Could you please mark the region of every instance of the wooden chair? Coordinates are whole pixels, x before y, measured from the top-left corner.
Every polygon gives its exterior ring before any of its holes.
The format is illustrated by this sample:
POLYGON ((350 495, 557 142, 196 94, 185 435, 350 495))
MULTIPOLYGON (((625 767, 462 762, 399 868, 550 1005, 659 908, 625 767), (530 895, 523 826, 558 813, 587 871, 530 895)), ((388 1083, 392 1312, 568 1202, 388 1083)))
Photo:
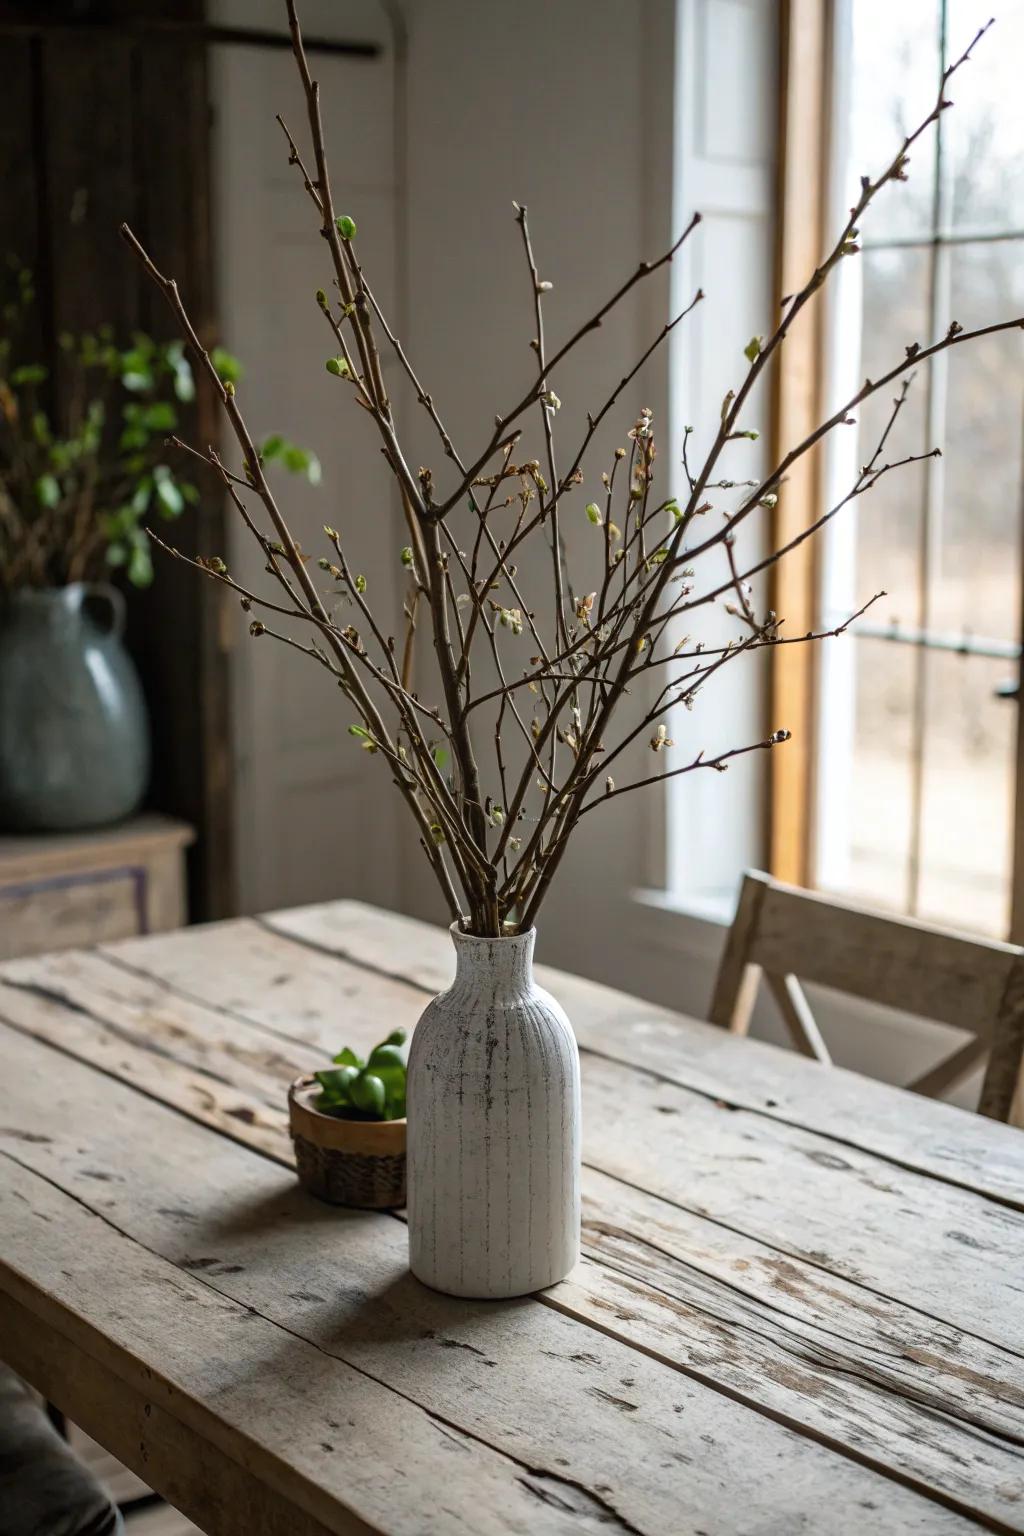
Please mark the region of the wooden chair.
POLYGON ((747 873, 716 981, 709 1020, 740 1035, 747 1033, 762 971, 796 1049, 827 1065, 832 1061, 798 978, 967 1031, 973 1038, 908 1086, 916 1092, 936 1097, 964 1078, 989 1053, 978 1110, 992 1118, 1020 1123, 1020 1102, 1013 1111, 1024 1050, 1024 949, 1004 943, 971 938, 852 906, 827 895, 784 885, 757 871, 747 873))

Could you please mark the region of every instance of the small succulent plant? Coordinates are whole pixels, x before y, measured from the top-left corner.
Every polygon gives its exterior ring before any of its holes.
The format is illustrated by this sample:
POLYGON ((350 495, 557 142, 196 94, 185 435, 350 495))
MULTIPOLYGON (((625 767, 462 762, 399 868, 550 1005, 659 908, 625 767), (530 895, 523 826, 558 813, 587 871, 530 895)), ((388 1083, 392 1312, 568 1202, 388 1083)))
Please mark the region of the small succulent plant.
POLYGON ((406 1063, 401 1049, 407 1033, 401 1028, 394 1030, 370 1052, 365 1061, 347 1046, 334 1057, 334 1067, 315 1073, 321 1089, 315 1108, 336 1118, 385 1121, 404 1118, 406 1111, 406 1063))

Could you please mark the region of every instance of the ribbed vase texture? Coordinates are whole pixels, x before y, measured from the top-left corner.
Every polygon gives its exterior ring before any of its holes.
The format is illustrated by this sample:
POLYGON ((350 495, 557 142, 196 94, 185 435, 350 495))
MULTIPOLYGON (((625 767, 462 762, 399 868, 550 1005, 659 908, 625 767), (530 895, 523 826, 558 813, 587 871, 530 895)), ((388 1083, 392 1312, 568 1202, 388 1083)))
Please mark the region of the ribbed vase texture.
POLYGON ((428 1005, 414 1033, 408 1067, 408 1208, 411 1269, 422 1282, 449 1294, 481 1298, 510 1297, 541 1289, 563 1278, 578 1260, 580 1221, 580 1093, 578 1049, 569 1021, 559 1004, 533 981, 532 967, 535 933, 500 939, 477 939, 452 928, 457 964, 454 985, 428 1005))

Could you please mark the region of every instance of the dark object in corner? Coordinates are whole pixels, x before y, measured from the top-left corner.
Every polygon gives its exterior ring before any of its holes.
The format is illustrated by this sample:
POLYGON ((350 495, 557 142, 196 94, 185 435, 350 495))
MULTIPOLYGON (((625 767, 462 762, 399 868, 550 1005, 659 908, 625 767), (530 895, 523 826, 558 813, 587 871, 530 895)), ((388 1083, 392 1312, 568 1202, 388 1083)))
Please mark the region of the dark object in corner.
POLYGON ((117 1509, 85 1467, 77 1459, 48 1416, 45 1408, 14 1373, 0 1364, 0 1530, 7 1536, 122 1536, 124 1526, 117 1509))

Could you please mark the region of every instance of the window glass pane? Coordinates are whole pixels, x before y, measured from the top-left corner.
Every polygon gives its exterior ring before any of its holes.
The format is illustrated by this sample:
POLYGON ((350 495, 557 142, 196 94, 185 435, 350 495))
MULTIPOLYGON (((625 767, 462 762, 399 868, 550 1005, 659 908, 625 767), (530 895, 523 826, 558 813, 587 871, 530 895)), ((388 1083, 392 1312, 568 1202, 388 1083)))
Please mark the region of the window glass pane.
MULTIPOLYGON (((925 632, 923 645, 867 635, 819 652, 819 745, 816 818, 817 879, 823 886, 948 925, 1004 936, 1008 927, 1012 873, 1018 705, 995 696, 997 687, 1016 680, 1024 548, 1024 335, 1010 331, 956 348, 917 370, 908 401, 884 449, 886 461, 941 447, 942 459, 891 472, 833 523, 825 547, 822 608, 832 622, 881 589, 887 592, 864 623, 925 632), (970 655, 948 646, 989 641, 996 656, 970 655)), ((910 209, 867 227, 856 275, 844 272, 846 298, 834 310, 832 372, 847 397, 859 381, 886 373, 908 343, 933 341, 954 319, 968 331, 1024 312, 1024 118, 1016 76, 1024 50, 1024 0, 1009 0, 948 93, 956 104, 941 120, 940 154, 913 152, 910 209)), ((929 109, 939 75, 941 4, 885 7, 872 0, 846 0, 854 46, 840 60, 852 97, 836 96, 847 169, 878 156, 885 127, 906 131, 929 109)), ((897 389, 892 386, 864 405, 855 435, 830 446, 825 461, 830 503, 845 493, 858 467, 871 459, 897 389)), ((989 17, 986 0, 945 0, 945 57, 955 58, 989 17)))
MULTIPOLYGON (((860 175, 877 176, 892 160, 904 137, 928 114, 936 98, 940 74, 940 0, 851 0, 852 46, 849 135, 847 156, 848 204, 857 199, 860 175)), ((864 240, 925 235, 931 232, 935 147, 935 129, 929 129, 913 148, 907 182, 890 184, 881 190, 864 223, 864 240)))
MULTIPOLYGON (((931 589, 931 626, 944 630, 968 631, 1014 641, 1019 633, 1019 596, 1022 448, 1024 433, 1024 334, 1011 330, 951 349, 949 356, 941 507, 936 509, 940 525, 939 558, 931 589)), ((1024 245, 1023 241, 973 244, 951 248, 951 313, 967 329, 1024 312, 1024 245)))
POLYGON ((1015 704, 994 696, 997 685, 1015 676, 1015 664, 933 650, 925 656, 925 719, 920 880, 917 912, 923 919, 1003 937, 1008 927, 1012 828, 1015 704))
POLYGON ((995 23, 949 87, 955 106, 943 115, 943 131, 952 182, 952 222, 957 229, 993 230, 1024 229, 1024 112, 1021 105, 1021 66, 1024 59, 1024 2, 1012 0, 994 7, 990 0, 948 0, 947 51, 950 60, 957 58, 973 36, 995 12, 995 23))
MULTIPOLYGON (((919 622, 918 573, 925 466, 910 464, 882 476, 874 488, 851 504, 857 523, 857 604, 881 589, 888 594, 871 612, 874 621, 915 625, 919 622)), ((901 248, 863 253, 862 348, 860 377, 876 378, 900 360, 907 343, 927 340, 928 252, 915 249, 901 248)), ((926 366, 919 369, 879 462, 894 461, 926 450, 926 366)), ((858 436, 857 467, 872 459, 899 389, 894 383, 864 403, 857 428, 858 436)))
POLYGON ((852 752, 847 741, 837 740, 835 774, 829 774, 829 741, 823 742, 822 771, 832 783, 826 790, 831 834, 841 825, 844 835, 836 841, 837 856, 821 868, 819 883, 885 908, 906 910, 912 818, 911 739, 915 648, 879 640, 859 638, 853 640, 855 677, 852 752))

